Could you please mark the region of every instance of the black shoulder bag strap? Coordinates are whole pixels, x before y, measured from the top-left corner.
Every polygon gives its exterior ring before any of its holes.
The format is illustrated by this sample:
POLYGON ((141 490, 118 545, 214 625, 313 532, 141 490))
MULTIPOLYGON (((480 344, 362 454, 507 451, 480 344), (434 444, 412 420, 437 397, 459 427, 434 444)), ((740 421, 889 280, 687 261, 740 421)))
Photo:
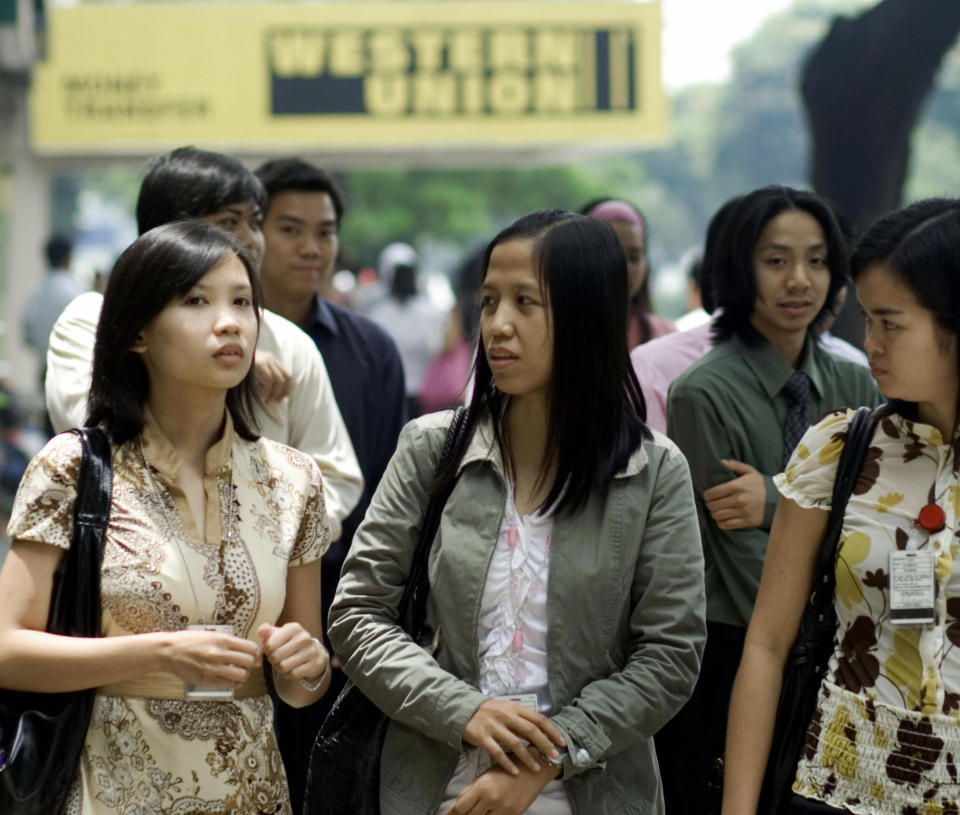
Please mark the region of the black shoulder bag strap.
MULTIPOLYGON (((420 533, 413 557, 409 574, 398 610, 399 624, 418 643, 426 615, 427 596, 429 592, 428 565, 429 554, 438 529, 444 507, 455 484, 455 479, 451 479, 446 488, 431 495, 424 513, 420 533)), ((434 477, 444 470, 457 450, 467 423, 468 409, 461 406, 456 409, 447 431, 444 443, 435 471, 434 477)))
POLYGON ((83 449, 83 456, 77 482, 72 542, 55 573, 47 630, 53 633, 86 637, 100 636, 101 622, 100 578, 102 562, 104 535, 110 512, 112 484, 112 455, 109 441, 105 431, 98 427, 76 429, 72 431, 79 436, 83 449))
MULTIPOLYGON (((832 504, 827 526, 818 556, 815 574, 819 579, 819 584, 813 588, 817 596, 816 605, 824 604, 832 610, 834 599, 836 561, 847 504, 854 490, 876 427, 877 418, 876 411, 868 407, 860 407, 851 420, 839 463, 832 496, 832 504)), ((831 626, 831 645, 833 631, 831 626)))
MULTIPOLYGON (((23 692, 0 690, 0 811, 28 815, 45 815, 61 811, 83 749, 96 691, 91 689, 60 693, 23 692)), ((97 427, 74 431, 81 439, 82 456, 77 479, 71 544, 54 573, 46 631, 56 634, 85 637, 100 637, 100 575, 104 534, 109 514, 112 483, 112 462, 110 446, 105 433, 97 427)))

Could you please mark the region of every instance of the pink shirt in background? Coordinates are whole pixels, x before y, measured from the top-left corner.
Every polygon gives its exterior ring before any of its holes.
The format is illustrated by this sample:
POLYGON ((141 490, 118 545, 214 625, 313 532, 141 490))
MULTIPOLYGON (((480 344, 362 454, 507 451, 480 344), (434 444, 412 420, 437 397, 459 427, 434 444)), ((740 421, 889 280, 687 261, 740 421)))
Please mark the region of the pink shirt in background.
MULTIPOLYGON (((671 321, 652 313, 647 315, 647 319, 649 323, 651 331, 651 339, 658 338, 676 331, 676 326, 671 321)), ((639 313, 631 310, 628 328, 628 348, 632 349, 641 344, 641 326, 639 313)))
MULTIPOLYGON (((686 331, 681 331, 662 336, 634 348, 631 354, 631 361, 640 384, 646 404, 648 426, 666 434, 666 410, 668 390, 672 381, 713 347, 712 333, 713 319, 686 331)), ((819 345, 825 350, 867 367, 868 362, 865 354, 854 346, 826 332, 819 340, 819 345)))

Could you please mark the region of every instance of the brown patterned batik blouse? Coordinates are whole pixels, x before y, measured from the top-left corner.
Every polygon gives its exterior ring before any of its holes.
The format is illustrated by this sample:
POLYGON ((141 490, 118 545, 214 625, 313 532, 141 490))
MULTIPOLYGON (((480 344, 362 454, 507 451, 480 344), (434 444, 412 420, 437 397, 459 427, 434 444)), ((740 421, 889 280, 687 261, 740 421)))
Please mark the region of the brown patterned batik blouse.
MULTIPOLYGON (((182 492, 172 484, 180 464, 173 447, 149 418, 141 437, 113 449, 114 479, 102 574, 103 634, 107 636, 179 630, 200 622, 232 625, 234 633, 257 642, 256 629, 264 622, 275 623, 284 607, 287 568, 318 559, 330 541, 320 475, 314 460, 296 450, 268 440, 250 442, 237 436, 227 415, 223 437, 207 453, 204 483, 208 506, 205 535, 200 535, 182 492)), ((67 815, 197 815, 237 813, 291 813, 286 780, 274 737, 272 707, 259 671, 233 701, 183 701, 183 684, 172 674, 157 674, 99 689, 82 760, 66 808, 67 815)), ((11 538, 68 548, 80 455, 79 439, 70 433, 54 437, 31 462, 18 491, 8 530, 11 538)))

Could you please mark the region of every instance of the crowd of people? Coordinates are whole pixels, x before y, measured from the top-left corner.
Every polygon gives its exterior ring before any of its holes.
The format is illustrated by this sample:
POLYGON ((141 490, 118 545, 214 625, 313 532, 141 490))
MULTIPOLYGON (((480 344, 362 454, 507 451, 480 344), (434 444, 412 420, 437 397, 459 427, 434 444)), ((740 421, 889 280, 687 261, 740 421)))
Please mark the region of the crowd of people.
POLYGON ((67 815, 300 813, 311 796, 311 748, 347 677, 391 719, 380 757, 380 812, 434 814, 757 813, 785 663, 813 584, 839 461, 856 408, 872 408, 873 438, 845 513, 836 564, 835 633, 787 805, 792 813, 956 813, 960 804, 960 660, 960 578, 953 578, 959 537, 960 199, 927 200, 890 214, 855 239, 829 202, 810 192, 777 185, 745 192, 717 208, 695 274, 703 309, 678 326, 657 314, 651 298, 648 219, 628 201, 599 197, 574 212, 545 207, 505 226, 465 268, 457 307, 446 316, 423 293, 416 249, 393 242, 380 254, 378 294, 352 309, 332 289, 347 202, 327 172, 299 158, 272 159, 252 172, 230 156, 182 147, 154 160, 142 180, 136 213, 140 236, 119 256, 103 291, 71 295, 62 240, 50 243, 50 275, 23 324, 43 360, 45 400, 53 431, 98 425, 109 437, 114 476, 101 572, 102 637, 71 637, 45 631, 55 573, 71 541, 82 451, 78 436, 60 431, 27 466, 7 526, 13 543, 0 571, 0 689, 54 693, 96 688, 93 714, 63 811, 67 815), (429 553, 425 633, 415 641, 398 622, 430 497, 448 493, 429 553), (828 333, 847 296, 856 297, 866 318, 865 352, 828 333), (453 405, 466 405, 464 426, 452 436, 453 405), (904 596, 931 600, 904 613, 904 596))

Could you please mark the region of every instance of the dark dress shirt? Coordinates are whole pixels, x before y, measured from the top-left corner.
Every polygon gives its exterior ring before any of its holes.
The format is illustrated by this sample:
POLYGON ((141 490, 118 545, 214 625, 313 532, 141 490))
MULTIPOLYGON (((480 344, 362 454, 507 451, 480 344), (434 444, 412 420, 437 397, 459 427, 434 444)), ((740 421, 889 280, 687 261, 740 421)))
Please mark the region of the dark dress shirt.
MULTIPOLYGON (((327 629, 327 612, 333 599, 346 553, 396 446, 399 434, 406 420, 405 382, 401 360, 395 344, 383 329, 363 315, 325 300, 317 296, 305 329, 323 356, 336 401, 350 437, 364 480, 364 488, 359 502, 343 523, 342 535, 323 556, 321 568, 321 608, 324 633, 327 629)), ((302 811, 311 749, 322 722, 345 682, 345 675, 339 670, 335 670, 330 688, 320 700, 309 707, 294 709, 281 702, 276 707, 276 728, 279 746, 286 770, 294 813, 302 811)))
POLYGON ((399 353, 394 342, 384 330, 368 318, 350 309, 329 302, 317 296, 305 329, 323 356, 336 398, 364 477, 364 488, 360 501, 344 522, 340 544, 344 554, 395 449, 399 434, 406 420, 404 375, 399 353))

